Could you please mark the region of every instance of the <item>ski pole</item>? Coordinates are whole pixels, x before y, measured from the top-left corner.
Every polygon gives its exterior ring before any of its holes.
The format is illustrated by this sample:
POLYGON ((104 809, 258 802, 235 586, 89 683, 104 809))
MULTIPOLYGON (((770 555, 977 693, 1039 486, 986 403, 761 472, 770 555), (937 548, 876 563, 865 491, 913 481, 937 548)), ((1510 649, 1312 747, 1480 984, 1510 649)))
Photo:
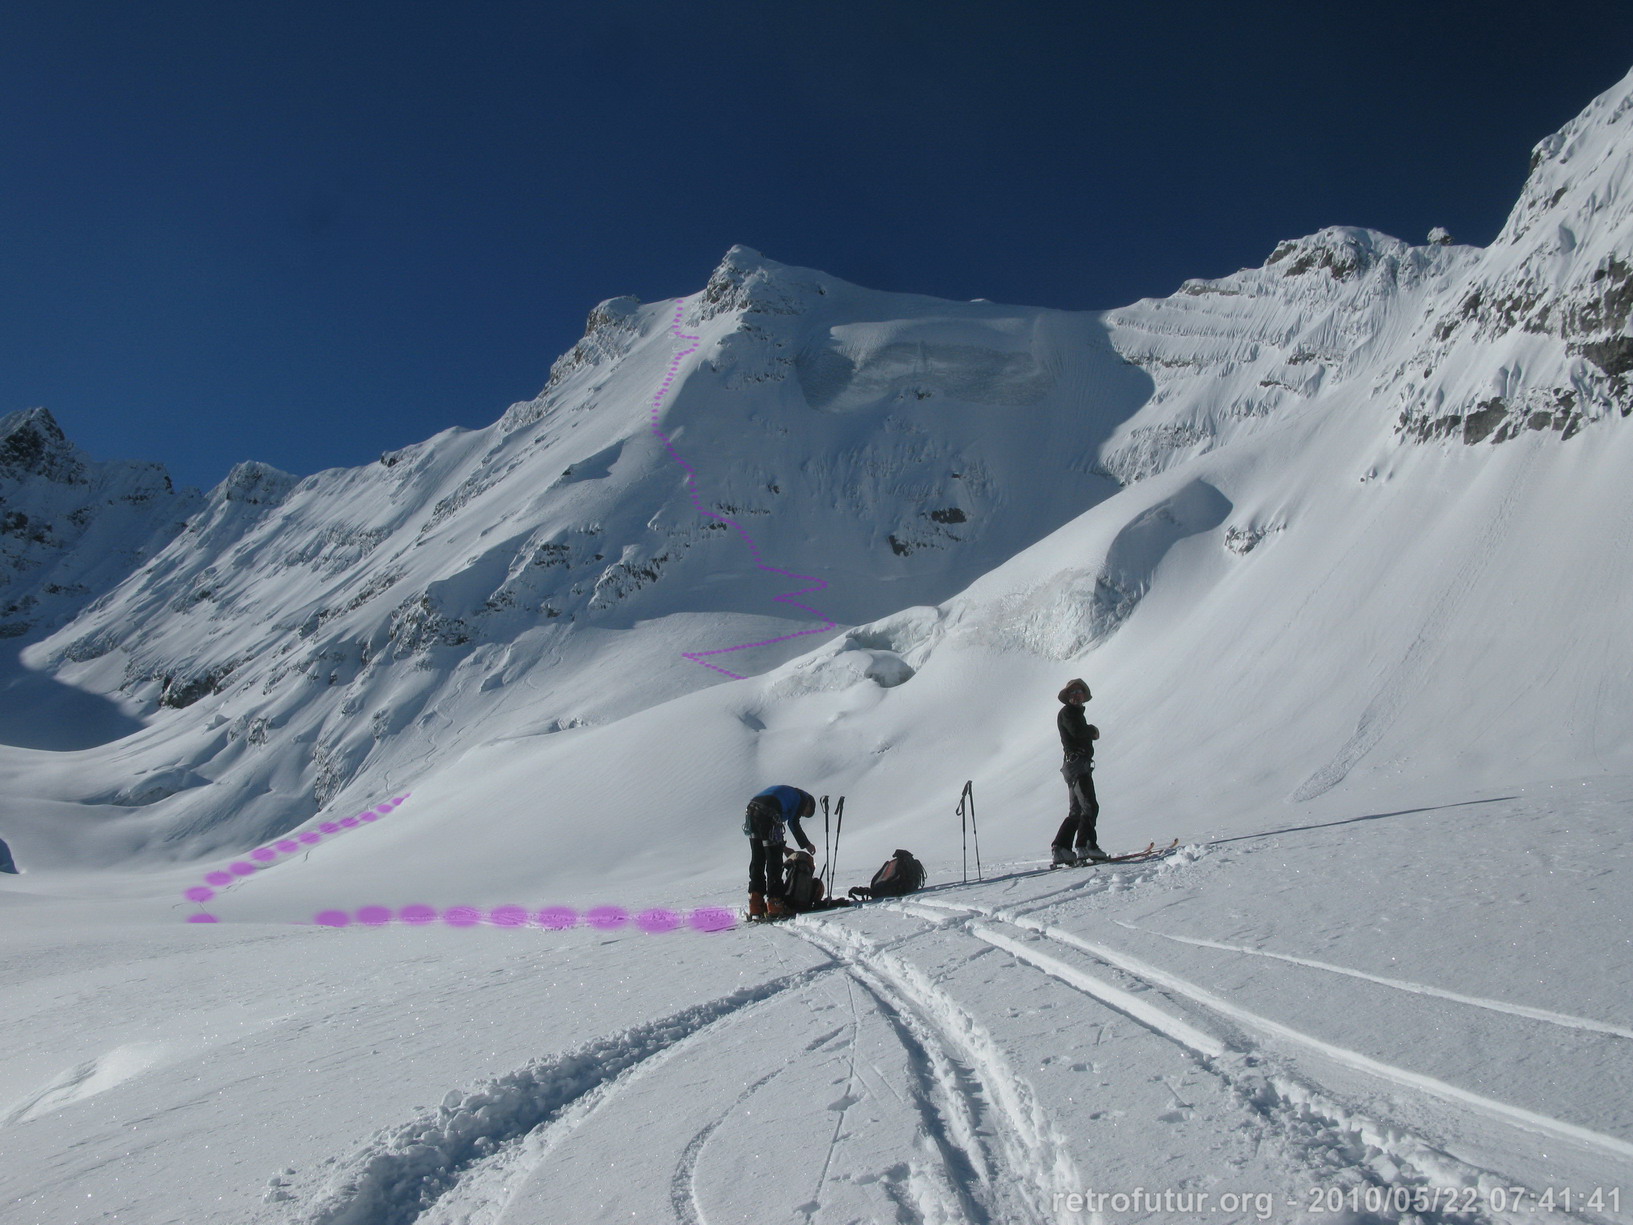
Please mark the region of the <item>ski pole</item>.
MULTIPOLYGON (((831 853, 829 837, 829 796, 823 795, 821 801, 824 819, 824 860, 823 869, 819 876, 819 880, 828 874, 831 861, 831 853)), ((828 884, 828 890, 831 895, 831 879, 828 884)))
POLYGON ((974 836, 978 880, 983 879, 979 850, 978 831, 975 804, 973 796, 973 780, 968 780, 965 784, 958 803, 957 812, 961 819, 961 832, 964 837, 964 883, 968 884, 968 846, 970 835, 974 836))
POLYGON ((960 817, 961 831, 961 845, 962 849, 961 858, 963 883, 968 885, 968 841, 967 822, 964 797, 968 789, 968 783, 966 783, 965 792, 961 792, 960 798, 956 811, 960 817))
POLYGON ((835 808, 836 823, 830 871, 829 895, 832 895, 833 884, 837 871, 837 854, 840 838, 842 834, 844 803, 845 797, 841 796, 837 801, 835 808))
POLYGON ((969 803, 970 822, 974 846, 978 881, 984 879, 984 875, 979 850, 979 842, 978 825, 976 817, 976 809, 973 792, 973 780, 966 782, 966 791, 968 795, 969 803))

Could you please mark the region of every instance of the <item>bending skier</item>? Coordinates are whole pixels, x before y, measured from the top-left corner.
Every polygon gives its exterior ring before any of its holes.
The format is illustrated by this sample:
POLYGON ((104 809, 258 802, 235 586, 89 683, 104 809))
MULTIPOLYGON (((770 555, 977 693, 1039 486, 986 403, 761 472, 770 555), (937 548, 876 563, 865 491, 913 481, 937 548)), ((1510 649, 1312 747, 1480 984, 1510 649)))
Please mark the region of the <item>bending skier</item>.
POLYGON ((1099 737, 1098 728, 1086 722, 1083 707, 1091 697, 1088 685, 1081 679, 1074 679, 1057 695, 1062 707, 1056 719, 1064 752, 1064 760, 1061 770, 1068 786, 1069 811, 1052 842, 1052 864, 1067 865, 1108 859, 1097 843, 1096 826, 1099 809, 1092 776, 1094 743, 1099 737))
POLYGON ((781 918, 793 913, 787 902, 783 875, 786 826, 803 851, 814 852, 814 844, 803 831, 800 822, 815 813, 816 801, 811 794, 792 786, 775 785, 752 797, 747 807, 744 830, 751 843, 749 874, 749 918, 781 918))

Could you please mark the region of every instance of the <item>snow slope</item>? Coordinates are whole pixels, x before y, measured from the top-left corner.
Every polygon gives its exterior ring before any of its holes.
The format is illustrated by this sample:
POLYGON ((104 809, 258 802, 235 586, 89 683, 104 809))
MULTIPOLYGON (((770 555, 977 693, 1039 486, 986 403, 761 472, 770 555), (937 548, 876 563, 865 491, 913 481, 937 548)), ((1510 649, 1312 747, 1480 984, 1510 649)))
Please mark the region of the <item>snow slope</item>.
POLYGON ((15 830, 20 848, 38 865, 187 857, 260 840, 399 788, 469 745, 493 736, 605 723, 799 652, 807 635, 946 596, 1116 488, 1092 472, 1097 445, 1150 388, 1111 348, 1099 317, 869 292, 735 248, 701 293, 678 304, 604 303, 592 313, 586 338, 556 365, 547 391, 482 431, 453 431, 362 468, 297 479, 253 463, 236 469, 164 550, 53 635, 24 641, 25 664, 80 690, 109 695, 144 729, 87 748, 70 781, 54 772, 62 756, 0 755, 15 789, 40 801, 15 830), (59 837, 62 804, 99 817, 70 843, 59 837), (172 771, 168 790, 129 780, 172 771))
POLYGON ((442 1222, 1633 1221, 1633 902, 1623 880, 1633 799, 1627 389, 1633 75, 1544 143, 1510 224, 1484 251, 1339 228, 1280 246, 1266 264, 1098 317, 875 294, 735 250, 701 294, 677 304, 604 303, 542 397, 485 431, 443 436, 365 469, 298 480, 242 468, 166 549, 60 631, 24 639, 27 662, 122 703, 144 729, 88 747, 6 749, 7 835, 25 872, 0 888, 0 963, 10 1040, 0 1056, 0 1202, 18 1221, 442 1222), (781 780, 847 799, 839 881, 859 881, 898 844, 926 860, 934 888, 901 902, 728 932, 540 919, 540 908, 740 906, 743 800, 781 780), (1060 809, 1052 694, 1073 674, 1094 686, 1105 844, 1182 841, 1162 862, 1038 872, 1060 809), (402 805, 295 849, 204 899, 183 894, 255 843, 406 791, 402 805), (684 655, 823 625, 844 625, 751 657, 731 682, 684 655), (966 884, 956 799, 974 779, 985 880, 966 884), (761 572, 747 541, 813 593, 780 607, 790 575, 761 572), (440 908, 450 922, 402 922, 413 903, 440 908), (699 511, 664 439, 695 469, 699 511))
POLYGON ((0 1182, 9 1220, 314 1222, 847 1221, 1627 1220, 1629 1016, 1607 933, 1626 923, 1626 776, 1589 785, 1459 799, 1427 809, 1356 806, 1288 827, 1270 822, 1152 866, 1023 875, 988 861, 989 884, 937 888, 897 904, 802 919, 784 928, 715 932, 386 925, 365 930, 240 921, 199 928, 107 900, 10 906, 4 966, 14 1037, 5 1055, 7 1165, 0 1182), (1483 856, 1448 854, 1447 844, 1479 836, 1483 856), (1087 1212, 1083 1192, 1124 1197, 1087 1212))

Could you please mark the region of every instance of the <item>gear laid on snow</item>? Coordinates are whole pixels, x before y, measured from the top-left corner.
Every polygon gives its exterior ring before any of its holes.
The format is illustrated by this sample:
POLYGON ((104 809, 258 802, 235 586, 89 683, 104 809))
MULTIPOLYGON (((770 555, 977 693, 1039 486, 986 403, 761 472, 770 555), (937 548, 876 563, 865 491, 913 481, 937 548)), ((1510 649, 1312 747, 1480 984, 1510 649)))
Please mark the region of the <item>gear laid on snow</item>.
POLYGON ((901 896, 918 890, 924 885, 925 871, 922 864, 908 851, 898 848, 890 860, 886 861, 874 875, 869 885, 853 887, 848 891, 852 898, 873 898, 901 896))
POLYGON ((1114 856, 1109 855, 1095 847, 1081 857, 1069 857, 1062 859, 1058 851, 1048 870, 1053 870, 1060 867, 1083 866, 1095 866, 1103 864, 1144 863, 1165 858, 1176 850, 1179 844, 1177 838, 1159 850, 1153 841, 1139 851, 1114 856))
POLYGON ((0 872, 17 874, 18 870, 12 857, 11 853, 4 840, 0 840, 0 872))
POLYGON ((786 875, 785 899, 790 908, 797 912, 821 908, 825 892, 823 883, 816 874, 813 856, 808 851, 786 851, 785 871, 786 875))

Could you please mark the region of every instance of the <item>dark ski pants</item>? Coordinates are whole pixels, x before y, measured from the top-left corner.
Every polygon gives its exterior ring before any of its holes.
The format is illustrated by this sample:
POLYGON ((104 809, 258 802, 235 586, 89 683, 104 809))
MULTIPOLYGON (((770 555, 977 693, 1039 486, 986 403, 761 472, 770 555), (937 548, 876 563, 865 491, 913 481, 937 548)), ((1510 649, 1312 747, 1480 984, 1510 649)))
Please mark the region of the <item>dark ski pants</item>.
POLYGON ((1061 769, 1066 780, 1070 799, 1069 812, 1053 839, 1052 847, 1082 850, 1088 846, 1097 846, 1096 827, 1099 809, 1092 776, 1092 766, 1086 762, 1068 761, 1061 769))
POLYGON ((784 871, 784 850, 785 846, 783 825, 776 815, 763 806, 751 804, 746 815, 745 830, 750 839, 749 892, 780 898, 785 896, 784 871))

